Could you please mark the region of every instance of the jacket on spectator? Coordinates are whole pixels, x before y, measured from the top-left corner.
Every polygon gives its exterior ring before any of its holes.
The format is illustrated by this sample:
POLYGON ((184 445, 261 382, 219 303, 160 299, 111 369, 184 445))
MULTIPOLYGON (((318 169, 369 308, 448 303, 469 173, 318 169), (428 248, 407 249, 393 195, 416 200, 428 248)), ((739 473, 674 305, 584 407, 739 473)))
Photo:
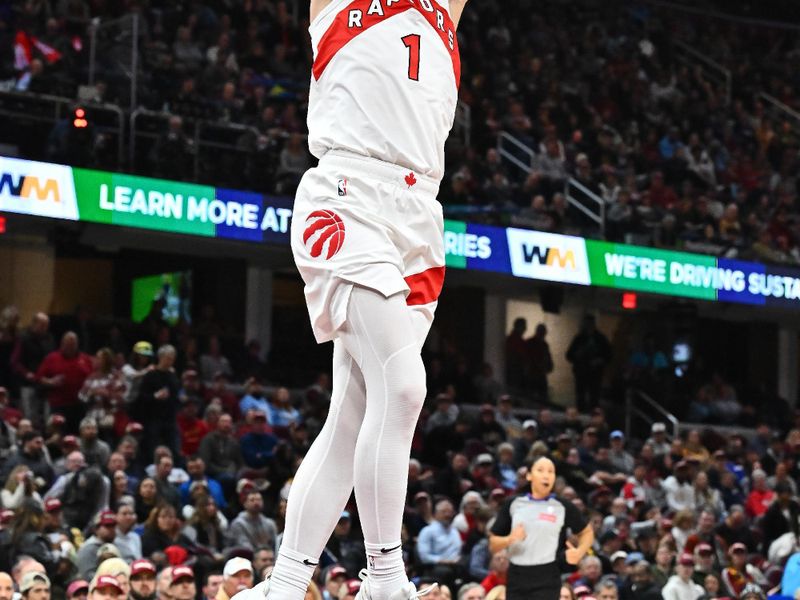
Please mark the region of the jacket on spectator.
POLYGON ((664 600, 696 600, 705 593, 704 588, 695 583, 691 579, 686 583, 678 575, 672 575, 662 590, 662 596, 664 600))
POLYGON ((236 438, 214 431, 203 438, 200 446, 199 453, 206 465, 206 472, 213 477, 217 477, 220 473, 235 474, 242 465, 242 458, 238 441, 236 438))

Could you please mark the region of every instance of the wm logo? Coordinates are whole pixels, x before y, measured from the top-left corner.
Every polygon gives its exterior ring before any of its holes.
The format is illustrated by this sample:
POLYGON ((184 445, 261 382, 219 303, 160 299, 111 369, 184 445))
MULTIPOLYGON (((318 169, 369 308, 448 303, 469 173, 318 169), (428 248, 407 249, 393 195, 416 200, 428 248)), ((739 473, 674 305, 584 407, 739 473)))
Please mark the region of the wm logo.
POLYGON ((550 267, 557 267, 563 269, 577 270, 574 253, 571 249, 563 253, 558 248, 534 246, 528 246, 527 244, 523 246, 523 254, 525 262, 529 264, 533 263, 550 267))
POLYGON ((37 177, 20 175, 15 182, 13 174, 9 173, 4 173, 0 175, 0 195, 7 194, 14 197, 29 199, 34 199, 42 201, 49 200, 60 202, 60 194, 58 183, 55 179, 49 179, 41 180, 37 177))

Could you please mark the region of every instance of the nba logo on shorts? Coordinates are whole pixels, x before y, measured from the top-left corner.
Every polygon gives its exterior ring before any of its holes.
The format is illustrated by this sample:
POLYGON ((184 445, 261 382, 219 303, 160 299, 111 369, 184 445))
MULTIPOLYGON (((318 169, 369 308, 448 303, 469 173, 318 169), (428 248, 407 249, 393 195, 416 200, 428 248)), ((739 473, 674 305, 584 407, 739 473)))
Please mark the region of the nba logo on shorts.
POLYGON ((345 238, 345 226, 340 216, 329 210, 318 210, 311 213, 306 219, 306 228, 303 234, 303 240, 312 258, 318 258, 325 252, 324 260, 329 260, 340 250, 345 238))
POLYGON ((347 179, 342 179, 338 180, 338 194, 341 198, 342 197, 347 195, 347 179))

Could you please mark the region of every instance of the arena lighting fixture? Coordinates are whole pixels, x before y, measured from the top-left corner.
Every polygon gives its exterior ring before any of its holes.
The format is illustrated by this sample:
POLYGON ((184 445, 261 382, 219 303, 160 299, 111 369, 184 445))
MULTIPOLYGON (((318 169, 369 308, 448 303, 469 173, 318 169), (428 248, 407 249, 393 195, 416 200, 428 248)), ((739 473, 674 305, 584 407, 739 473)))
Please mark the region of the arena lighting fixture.
POLYGON ((86 118, 86 113, 85 109, 81 108, 76 108, 74 112, 73 126, 80 129, 88 127, 88 121, 86 118))
POLYGON ((622 308, 628 310, 634 310, 637 308, 638 298, 637 293, 628 292, 622 294, 622 308))

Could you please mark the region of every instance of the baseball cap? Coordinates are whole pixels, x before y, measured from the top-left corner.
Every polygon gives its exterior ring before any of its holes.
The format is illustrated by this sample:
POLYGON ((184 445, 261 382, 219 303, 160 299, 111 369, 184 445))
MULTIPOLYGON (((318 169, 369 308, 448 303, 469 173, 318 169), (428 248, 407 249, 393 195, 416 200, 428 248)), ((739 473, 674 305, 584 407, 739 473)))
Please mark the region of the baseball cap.
POLYGON ((64 416, 56 413, 56 414, 51 415, 49 419, 48 420, 50 424, 55 426, 58 425, 62 425, 66 423, 66 420, 64 416))
POLYGON ((104 555, 108 555, 120 558, 121 554, 118 548, 112 543, 105 543, 98 548, 96 556, 99 557, 104 555))
POLYGON ((646 559, 645 558, 644 554, 640 552, 630 552, 627 556, 625 561, 626 565, 631 565, 639 562, 646 559))
POLYGON ((512 399, 511 395, 507 394, 503 394, 498 398, 497 402, 500 403, 511 403, 512 399))
POLYGON ((249 488, 255 490, 256 488, 255 483, 250 479, 246 478, 242 478, 237 482, 236 489, 237 494, 240 495, 249 488))
POLYGON ((13 510, 7 509, 3 509, 0 513, 0 524, 4 525, 9 523, 14 520, 15 514, 13 510))
POLYGON ((361 581, 357 579, 353 579, 345 581, 346 590, 348 595, 353 595, 357 594, 360 589, 361 585, 361 581))
POLYGON ((73 435, 67 435, 62 438, 62 447, 73 447, 71 446, 78 447, 79 445, 78 438, 73 435))
POLYGON ((49 589, 51 585, 49 578, 44 573, 38 572, 28 572, 23 577, 19 585, 19 591, 23 593, 28 591, 38 584, 45 584, 49 589))
POLYGON ((615 430, 610 433, 609 438, 612 439, 624 439, 624 433, 620 430, 615 430))
POLYGON ((97 521, 97 526, 116 526, 116 515, 113 511, 107 510, 103 510, 99 515, 97 521))
POLYGON ((189 578, 194 579, 194 574, 193 570, 190 566, 184 565, 172 567, 171 574, 170 585, 174 585, 180 579, 185 578, 189 578))
POLYGON ((419 491, 414 497, 414 502, 418 502, 418 501, 426 499, 430 499, 430 495, 427 492, 423 491, 419 491))
POLYGON ((134 434, 143 432, 144 429, 142 424, 137 422, 129 422, 126 428, 126 433, 134 434))
POLYGON ((326 575, 325 580, 326 584, 331 580, 337 577, 346 577, 347 573, 346 569, 338 565, 333 565, 328 571, 326 575))
POLYGON ((48 513, 55 512, 62 509, 62 505, 61 501, 57 498, 48 498, 44 503, 44 511, 48 513))
POLYGON ((135 343, 133 347, 133 352, 141 355, 150 357, 154 356, 152 344, 146 341, 140 341, 135 343))
POLYGON ((694 560, 692 554, 684 553, 679 557, 678 564, 685 566, 694 566, 694 560))
POLYGON ((491 404, 485 403, 480 406, 480 413, 494 413, 494 408, 491 404))
POLYGON ((150 573, 154 575, 158 572, 157 571, 155 565, 150 561, 146 559, 139 559, 132 562, 131 565, 131 577, 144 573, 150 573))
POLYGON ((579 585, 574 588, 574 593, 576 597, 584 597, 590 594, 592 590, 588 586, 584 585, 579 585))
POLYGON ((712 554, 713 550, 712 546, 706 543, 699 543, 695 548, 695 552, 699 554, 712 554))
POLYGON ((92 592, 99 588, 110 587, 116 589, 118 594, 123 594, 122 587, 117 580, 117 578, 110 575, 101 575, 94 578, 89 586, 89 591, 92 592))
POLYGON ((731 545, 728 551, 729 555, 737 552, 747 552, 747 548, 746 545, 740 542, 738 542, 731 545))
POLYGON ((84 591, 88 592, 89 588, 89 583, 85 580, 80 579, 72 582, 68 585, 66 592, 66 596, 70 597, 76 594, 80 591, 84 591))
POLYGON ((476 458, 475 465, 493 464, 494 460, 491 454, 486 453, 482 453, 476 458))
POLYGON ((666 425, 662 422, 657 422, 652 425, 651 429, 651 433, 661 433, 666 432, 666 425))
POLYGON ((346 519, 349 520, 351 519, 351 515, 349 511, 345 510, 341 513, 339 521, 340 520, 346 519))
POLYGON ((253 574, 253 570, 251 561, 241 557, 234 557, 227 561, 223 571, 223 575, 226 579, 242 571, 248 571, 253 574))
POLYGON ((610 559, 613 564, 616 560, 621 559, 627 559, 628 555, 628 553, 624 551, 617 551, 612 554, 610 558, 610 559))
POLYGON ((522 425, 523 429, 533 428, 537 429, 538 427, 538 423, 536 420, 532 419, 528 419, 524 421, 522 425))
POLYGON ((504 489, 502 488, 495 488, 491 491, 490 495, 490 498, 499 497, 505 497, 506 493, 504 489))

